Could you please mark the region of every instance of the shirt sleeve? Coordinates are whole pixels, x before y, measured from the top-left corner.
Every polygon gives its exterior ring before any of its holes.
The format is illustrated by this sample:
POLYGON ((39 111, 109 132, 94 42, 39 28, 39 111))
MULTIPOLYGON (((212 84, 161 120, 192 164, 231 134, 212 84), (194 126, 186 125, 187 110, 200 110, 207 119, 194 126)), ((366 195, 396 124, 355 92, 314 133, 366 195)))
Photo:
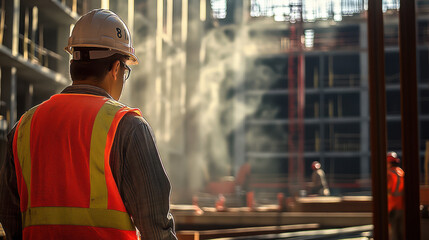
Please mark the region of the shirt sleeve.
POLYGON ((0 158, 5 160, 0 164, 0 221, 6 234, 6 239, 22 239, 22 228, 20 208, 20 200, 17 187, 17 182, 13 154, 12 146, 15 128, 8 134, 8 139, 6 153, 6 158, 0 158))
POLYGON ((175 233, 174 220, 170 210, 170 192, 171 188, 169 180, 160 158, 151 129, 147 122, 141 117, 130 114, 126 114, 119 124, 112 151, 119 150, 119 161, 113 162, 114 173, 113 173, 126 209, 133 219, 135 225, 140 232, 142 239, 177 239, 175 233))

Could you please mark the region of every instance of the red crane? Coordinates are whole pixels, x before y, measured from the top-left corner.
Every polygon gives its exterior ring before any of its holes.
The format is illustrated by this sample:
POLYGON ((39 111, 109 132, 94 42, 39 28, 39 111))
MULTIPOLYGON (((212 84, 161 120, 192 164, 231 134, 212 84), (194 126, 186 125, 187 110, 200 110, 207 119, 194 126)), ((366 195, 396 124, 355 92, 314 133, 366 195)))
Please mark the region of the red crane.
POLYGON ((296 186, 300 189, 304 189, 304 117, 305 95, 305 81, 304 79, 305 73, 302 38, 303 28, 302 5, 302 0, 298 0, 291 4, 291 12, 298 10, 299 19, 295 19, 295 23, 291 23, 290 30, 290 42, 288 62, 288 118, 289 122, 288 129, 288 135, 289 171, 289 186, 296 186))

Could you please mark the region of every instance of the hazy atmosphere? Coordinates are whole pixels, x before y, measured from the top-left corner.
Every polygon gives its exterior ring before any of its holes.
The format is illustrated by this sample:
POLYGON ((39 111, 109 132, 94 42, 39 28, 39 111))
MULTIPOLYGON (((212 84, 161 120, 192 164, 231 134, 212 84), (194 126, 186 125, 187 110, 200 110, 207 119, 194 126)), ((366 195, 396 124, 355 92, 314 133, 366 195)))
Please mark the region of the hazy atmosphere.
MULTIPOLYGON (((25 112, 71 84, 69 69, 70 56, 64 51, 70 33, 79 17, 95 8, 109 9, 119 15, 128 26, 139 64, 131 66, 131 77, 126 81, 120 101, 132 107, 138 107, 151 127, 162 162, 171 184, 171 208, 177 215, 179 229, 200 229, 222 223, 224 227, 261 226, 251 215, 213 220, 218 213, 230 214, 263 212, 272 225, 303 224, 320 224, 306 229, 365 226, 363 230, 349 229, 345 232, 372 232, 372 206, 373 188, 382 184, 374 181, 373 162, 383 162, 373 157, 371 134, 383 127, 372 128, 371 67, 368 60, 376 53, 370 52, 371 30, 368 24, 369 0, 93 0, 0 0, 0 69, 1 83, 0 130, 2 154, 6 152, 7 134, 25 112), (284 212, 353 212, 353 217, 345 216, 324 221, 323 214, 302 219, 275 217, 269 213, 284 212)), ((401 108, 403 102, 401 77, 399 0, 383 0, 380 15, 384 22, 384 65, 378 65, 372 74, 384 71, 386 150, 396 152, 401 162, 405 153, 401 108)), ((429 6, 429 0, 415 0, 416 8, 417 134, 416 172, 420 186, 421 211, 427 214, 429 177, 429 6)))

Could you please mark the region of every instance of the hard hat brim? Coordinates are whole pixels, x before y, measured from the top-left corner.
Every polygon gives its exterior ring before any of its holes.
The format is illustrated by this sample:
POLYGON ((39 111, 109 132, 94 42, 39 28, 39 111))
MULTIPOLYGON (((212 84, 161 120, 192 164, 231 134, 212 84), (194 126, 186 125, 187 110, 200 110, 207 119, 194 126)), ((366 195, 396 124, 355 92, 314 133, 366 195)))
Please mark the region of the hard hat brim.
MULTIPOLYGON (((109 50, 113 50, 119 52, 124 55, 129 57, 130 58, 125 61, 125 64, 130 65, 138 65, 139 63, 139 61, 137 57, 134 53, 128 52, 123 51, 123 50, 118 48, 114 48, 110 47, 109 50)), ((73 55, 73 48, 76 47, 90 47, 105 48, 107 47, 102 45, 96 44, 77 44, 73 45, 66 46, 64 50, 70 54, 73 55)))

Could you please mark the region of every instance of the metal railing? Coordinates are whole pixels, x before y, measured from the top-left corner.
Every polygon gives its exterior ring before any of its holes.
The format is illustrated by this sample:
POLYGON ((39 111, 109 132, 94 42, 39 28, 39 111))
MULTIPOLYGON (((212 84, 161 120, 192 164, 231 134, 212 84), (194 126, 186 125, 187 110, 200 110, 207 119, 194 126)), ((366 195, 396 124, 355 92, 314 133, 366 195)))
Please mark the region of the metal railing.
POLYGON ((21 51, 19 53, 23 55, 25 60, 26 59, 33 63, 49 68, 52 70, 57 71, 56 66, 65 59, 62 56, 55 52, 48 49, 43 46, 43 37, 40 44, 36 44, 33 40, 27 37, 23 34, 19 35, 20 42, 22 45, 21 51))
POLYGON ((339 133, 335 133, 333 137, 324 140, 323 143, 326 151, 343 152, 353 152, 360 151, 360 134, 339 133))
POLYGON ((324 80, 324 86, 329 87, 359 87, 360 85, 361 79, 359 74, 329 74, 324 80))

